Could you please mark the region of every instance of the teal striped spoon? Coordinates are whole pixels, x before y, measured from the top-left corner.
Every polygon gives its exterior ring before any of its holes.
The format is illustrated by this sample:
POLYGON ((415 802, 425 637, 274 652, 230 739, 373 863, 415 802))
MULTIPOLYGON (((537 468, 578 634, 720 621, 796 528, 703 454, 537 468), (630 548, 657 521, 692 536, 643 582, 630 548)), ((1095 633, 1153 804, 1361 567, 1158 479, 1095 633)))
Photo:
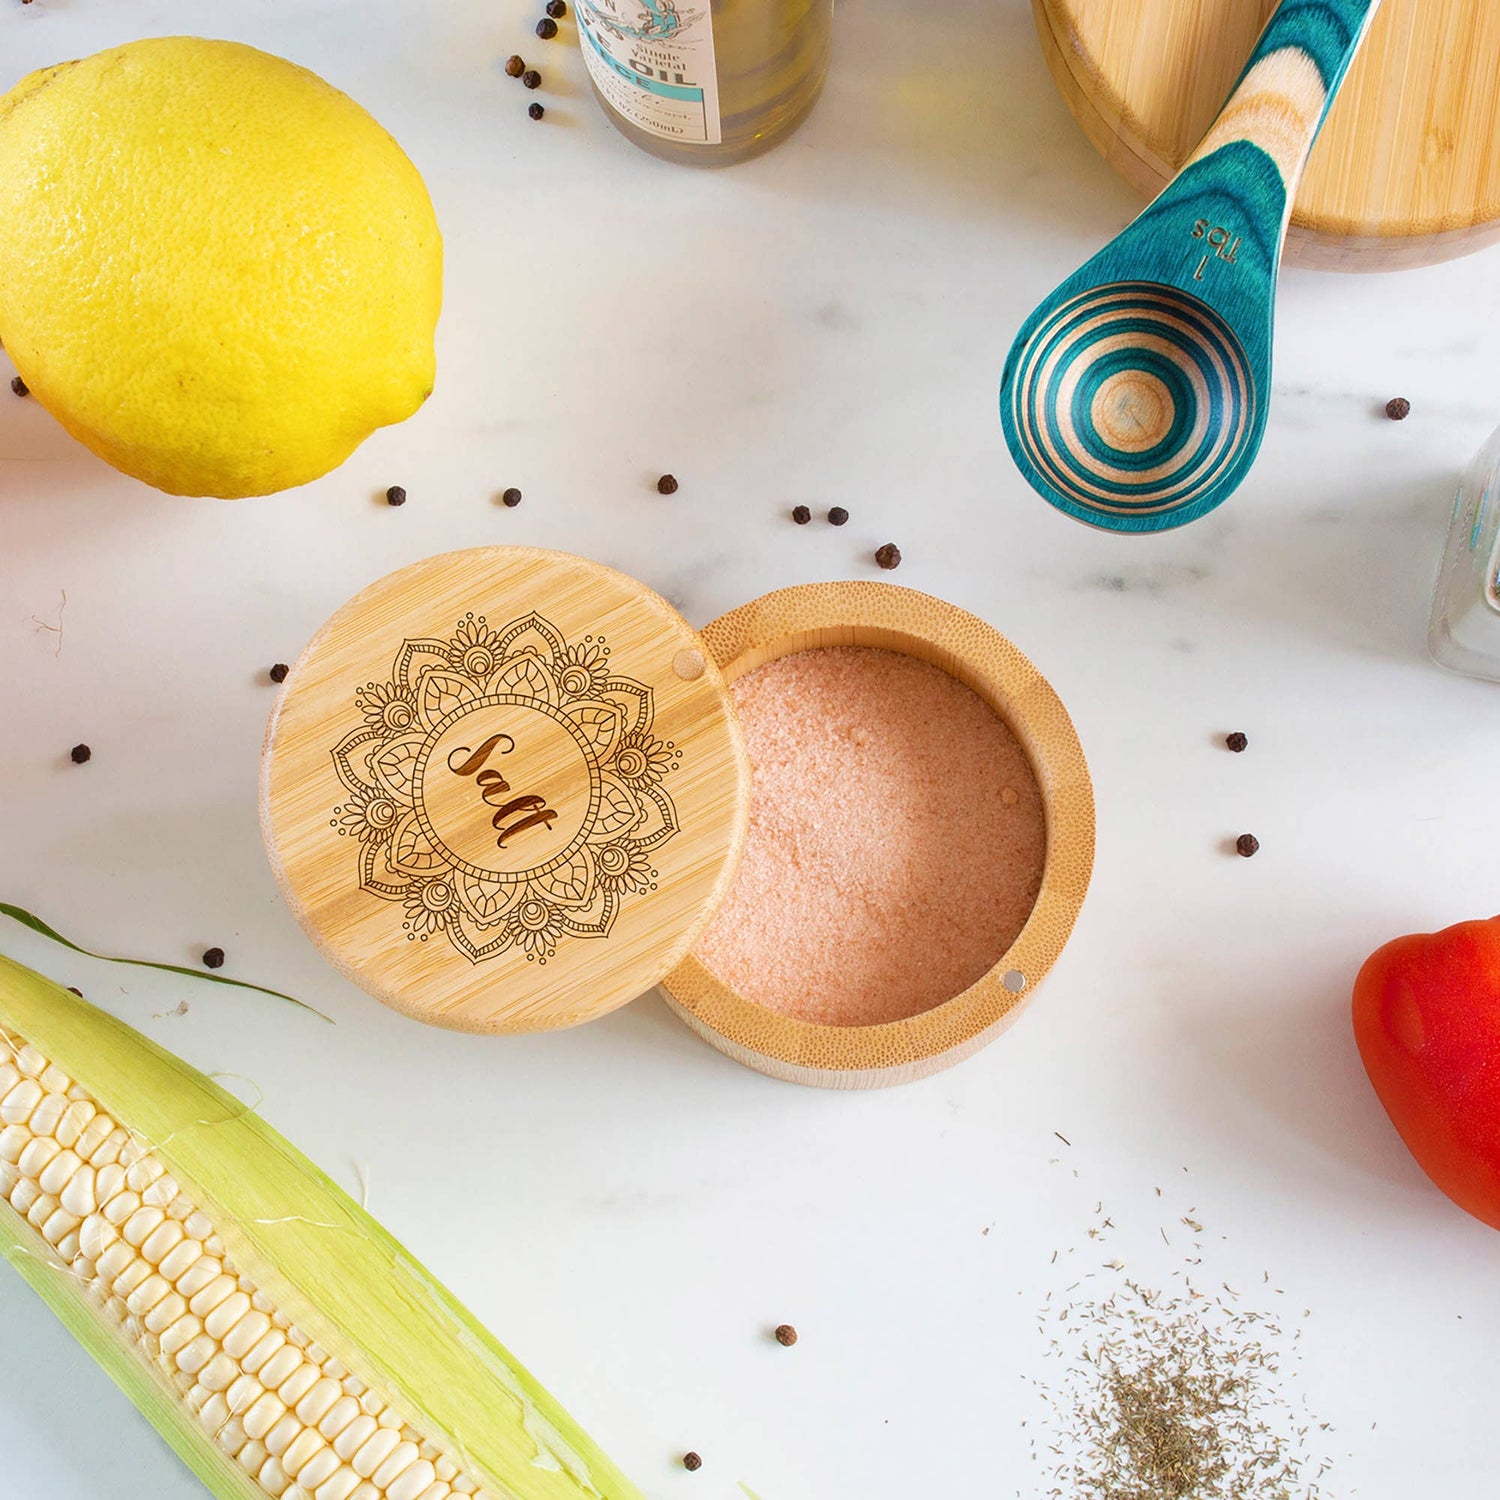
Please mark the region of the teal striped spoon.
POLYGON ((1009 352, 1002 381, 1001 418, 1009 448, 1026 479, 1051 505, 1094 526, 1125 532, 1164 531, 1201 517, 1228 497, 1247 474, 1263 439, 1269 403, 1275 294, 1282 247, 1298 181, 1329 108, 1381 0, 1284 0, 1267 25, 1223 111, 1177 177, 1127 229, 1058 287, 1025 322, 1009 352))

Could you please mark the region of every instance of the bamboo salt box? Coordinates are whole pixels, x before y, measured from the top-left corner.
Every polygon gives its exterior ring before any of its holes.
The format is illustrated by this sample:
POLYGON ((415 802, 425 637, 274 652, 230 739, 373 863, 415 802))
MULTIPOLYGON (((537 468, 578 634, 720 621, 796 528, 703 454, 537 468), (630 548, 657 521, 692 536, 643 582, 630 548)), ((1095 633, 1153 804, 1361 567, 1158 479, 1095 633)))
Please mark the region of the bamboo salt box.
POLYGON ((764 596, 697 632, 662 598, 631 577, 579 557, 536 549, 495 547, 439 555, 386 576, 336 611, 297 659, 270 720, 262 761, 261 822, 271 863, 291 908, 317 947, 345 975, 386 1004, 429 1024, 486 1033, 557 1029, 597 1018, 659 985, 677 1014, 720 1051, 769 1075, 823 1087, 866 1088, 923 1077, 975 1052, 1014 1021, 1060 953, 1078 916, 1091 873, 1095 816, 1086 762, 1063 704, 1028 660, 985 622, 933 597, 878 582, 802 586, 764 596), (729 684, 761 664, 795 652, 850 644, 900 652, 931 663, 976 691, 1020 740, 1041 792, 1047 831, 1040 891, 1023 929, 987 974, 952 998, 908 1019, 877 1025, 823 1025, 772 1012, 732 991, 693 955, 694 945, 730 889, 746 836, 753 778, 729 684))

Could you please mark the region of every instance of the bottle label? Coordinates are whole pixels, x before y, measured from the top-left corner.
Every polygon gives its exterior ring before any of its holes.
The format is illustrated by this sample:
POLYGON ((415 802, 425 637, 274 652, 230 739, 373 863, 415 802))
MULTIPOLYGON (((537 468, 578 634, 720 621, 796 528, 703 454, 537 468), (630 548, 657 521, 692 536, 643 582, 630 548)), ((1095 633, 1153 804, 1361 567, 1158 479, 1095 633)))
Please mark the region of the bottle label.
POLYGON ((590 75, 604 100, 630 124, 664 139, 697 144, 719 144, 722 140, 711 14, 706 0, 695 6, 684 0, 575 0, 581 46, 590 75))

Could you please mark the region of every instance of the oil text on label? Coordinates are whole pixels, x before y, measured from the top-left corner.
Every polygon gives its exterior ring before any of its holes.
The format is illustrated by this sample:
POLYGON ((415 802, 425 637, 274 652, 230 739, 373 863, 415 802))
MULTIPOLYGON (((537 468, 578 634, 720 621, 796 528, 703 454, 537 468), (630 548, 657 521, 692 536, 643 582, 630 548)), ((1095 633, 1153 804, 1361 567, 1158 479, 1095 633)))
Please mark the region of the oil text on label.
POLYGON ((577 10, 581 48, 592 79, 601 96, 622 118, 639 129, 668 140, 700 144, 718 144, 722 140, 712 20, 707 0, 694 5, 685 0, 579 0, 577 10))

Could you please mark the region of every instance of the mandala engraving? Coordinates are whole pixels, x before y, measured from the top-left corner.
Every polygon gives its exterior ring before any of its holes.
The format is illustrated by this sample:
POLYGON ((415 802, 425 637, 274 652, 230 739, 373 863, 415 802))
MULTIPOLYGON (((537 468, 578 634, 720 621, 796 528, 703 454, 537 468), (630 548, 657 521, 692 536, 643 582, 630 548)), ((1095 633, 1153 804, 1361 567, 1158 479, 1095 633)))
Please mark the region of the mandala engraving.
POLYGON ((334 808, 330 826, 357 845, 358 889, 399 906, 408 941, 442 937, 474 964, 514 949, 544 965, 565 939, 607 938, 622 904, 657 889, 655 853, 678 832, 677 811, 663 782, 678 768, 682 751, 654 735, 652 689, 611 671, 605 637, 590 635, 570 645, 546 619, 533 612, 498 629, 471 611, 447 639, 406 639, 395 654, 389 679, 356 689, 350 728, 330 753, 347 798, 334 808))

